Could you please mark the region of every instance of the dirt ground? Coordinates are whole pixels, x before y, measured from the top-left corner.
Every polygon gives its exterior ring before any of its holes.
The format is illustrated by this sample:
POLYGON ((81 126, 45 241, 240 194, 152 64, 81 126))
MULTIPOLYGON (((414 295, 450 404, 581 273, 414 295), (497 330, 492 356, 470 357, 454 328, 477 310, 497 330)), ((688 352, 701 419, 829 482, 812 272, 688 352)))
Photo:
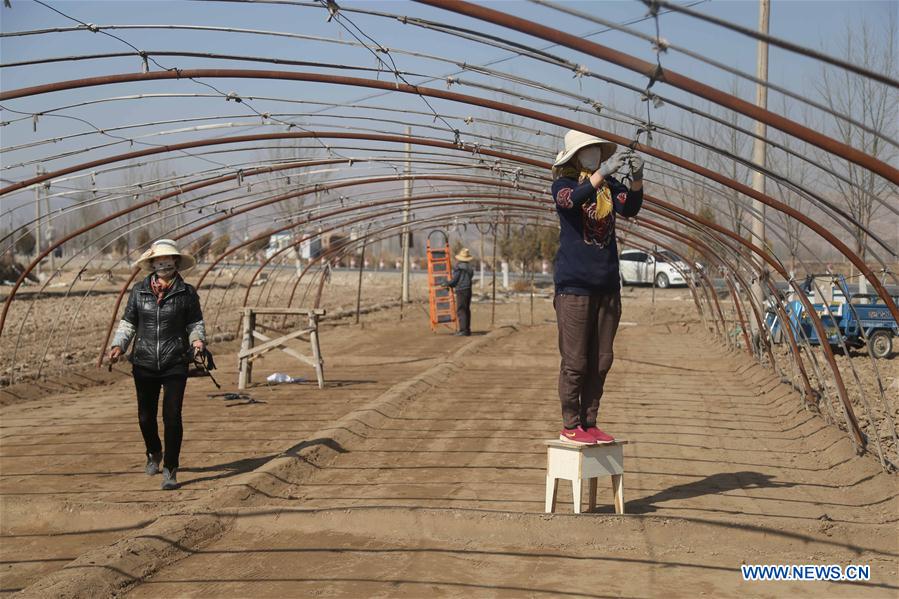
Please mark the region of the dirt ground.
MULTIPOLYGON (((401 322, 396 307, 364 315, 363 324, 328 327, 322 336, 328 386, 256 384, 249 392, 256 403, 206 397, 216 390, 207 379, 191 379, 185 411, 185 440, 178 492, 158 491, 159 479, 143 475, 142 445, 134 412, 133 386, 124 368, 104 375, 103 385, 8 403, 0 408, 0 592, 25 591, 25 596, 384 597, 460 596, 493 597, 897 596, 899 560, 897 477, 883 472, 874 456, 856 456, 845 434, 804 408, 797 394, 747 359, 708 341, 685 289, 658 290, 652 306, 648 289, 627 289, 613 368, 602 404, 601 426, 631 444, 626 446, 625 517, 613 514, 609 484, 601 481, 597 511, 572 515, 570 486, 561 481, 558 514, 544 514, 545 440, 556 437, 560 423, 556 384, 558 361, 554 316, 549 299, 537 297, 532 327, 529 298, 523 295, 498 306, 495 326, 490 326, 490 303, 475 303, 472 338, 430 333, 421 304, 406 308, 401 322), (869 582, 743 582, 740 564, 868 564, 872 570, 869 582)), ((311 370, 274 351, 256 365, 256 381, 277 370, 311 378, 311 370)), ((234 342, 219 344, 219 380, 230 390, 236 385, 234 342)))
MULTIPOLYGON (((863 350, 851 350, 847 356, 838 349, 834 357, 842 375, 848 396, 861 430, 867 438, 872 451, 883 455, 890 463, 899 465, 899 447, 897 447, 896 426, 899 421, 899 352, 887 359, 873 359, 863 350)), ((824 391, 818 399, 818 408, 823 416, 847 431, 838 393, 822 350, 816 346, 813 351, 819 369, 824 370, 825 375, 821 378, 808 356, 809 351, 803 350, 810 383, 815 390, 822 389, 818 379, 823 378, 826 383, 824 391)), ((799 373, 792 365, 787 346, 782 345, 775 348, 778 357, 782 357, 785 370, 798 388, 804 388, 799 373)))
MULTIPOLYGON (((75 368, 83 375, 96 379, 94 366, 102 347, 120 291, 127 282, 129 273, 123 271, 113 273, 112 278, 93 274, 93 280, 76 279, 76 272, 67 272, 42 292, 39 285, 23 286, 11 306, 0 342, 0 403, 4 400, 4 388, 27 382, 23 389, 5 389, 16 396, 29 396, 29 386, 35 382, 57 384, 75 368)), ((267 273, 246 293, 254 269, 250 267, 219 269, 205 279, 201 294, 208 335, 231 340, 239 333, 240 309, 246 296, 248 306, 285 306, 293 294, 293 307, 313 307, 319 283, 308 273, 294 291, 293 270, 278 270, 269 277, 267 273)), ((359 274, 345 270, 333 273, 323 289, 321 304, 331 313, 355 309, 359 274)), ((363 274, 361 303, 365 306, 399 298, 401 282, 400 273, 370 271, 363 274)), ((427 301, 426 275, 419 271, 413 273, 412 300, 427 301)), ((199 267, 184 276, 189 283, 196 284, 204 269, 199 267)), ((0 300, 4 300, 11 287, 0 285, 0 300)), ((126 295, 119 306, 118 317, 124 309, 126 295)))

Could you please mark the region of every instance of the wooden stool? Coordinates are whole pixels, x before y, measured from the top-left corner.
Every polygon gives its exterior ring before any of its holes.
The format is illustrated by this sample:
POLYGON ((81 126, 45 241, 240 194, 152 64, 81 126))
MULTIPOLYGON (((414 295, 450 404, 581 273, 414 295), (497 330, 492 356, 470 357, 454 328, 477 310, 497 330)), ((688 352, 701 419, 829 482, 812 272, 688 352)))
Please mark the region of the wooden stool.
POLYGON ((615 510, 619 514, 624 514, 623 482, 624 464, 623 447, 628 441, 617 440, 613 443, 593 445, 579 445, 559 440, 545 441, 547 448, 547 467, 545 512, 550 513, 555 511, 559 478, 572 481, 574 514, 581 513, 581 497, 582 481, 586 478, 589 482, 589 510, 596 508, 597 476, 611 475, 615 510))

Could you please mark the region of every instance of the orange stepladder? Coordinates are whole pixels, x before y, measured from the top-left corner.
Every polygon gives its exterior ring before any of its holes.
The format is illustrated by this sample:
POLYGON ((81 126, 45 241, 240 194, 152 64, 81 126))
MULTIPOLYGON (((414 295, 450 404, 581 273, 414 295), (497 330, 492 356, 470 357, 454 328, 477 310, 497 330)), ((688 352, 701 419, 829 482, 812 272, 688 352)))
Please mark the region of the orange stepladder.
POLYGON ((452 279, 451 251, 447 236, 443 231, 435 230, 430 233, 427 240, 428 281, 429 287, 430 327, 435 333, 440 325, 444 325, 454 330, 458 329, 457 322, 455 299, 453 290, 442 286, 452 279), (432 244, 432 237, 436 232, 443 236, 443 245, 432 244))

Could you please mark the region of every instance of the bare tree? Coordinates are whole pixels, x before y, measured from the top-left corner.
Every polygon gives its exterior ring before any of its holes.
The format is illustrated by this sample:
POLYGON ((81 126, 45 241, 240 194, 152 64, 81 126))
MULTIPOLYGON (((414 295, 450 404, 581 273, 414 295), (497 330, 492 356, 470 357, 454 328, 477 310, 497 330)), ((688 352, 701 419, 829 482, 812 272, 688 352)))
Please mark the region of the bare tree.
MULTIPOLYGON (((173 234, 171 229, 182 217, 171 217, 172 210, 164 210, 174 202, 184 201, 184 195, 168 200, 166 204, 159 203, 139 209, 109 223, 109 227, 122 228, 118 234, 122 237, 114 243, 115 250, 130 254, 135 251, 139 253, 145 250, 151 240, 165 236, 169 237, 173 234)), ((110 200, 103 204, 105 211, 116 211, 161 195, 175 188, 174 182, 164 182, 169 176, 164 173, 160 163, 146 164, 134 163, 124 173, 122 182, 127 191, 123 191, 121 197, 110 200)), ((174 180, 174 172, 170 176, 174 180)))
MULTIPOLYGON (((712 206, 718 206, 726 212, 725 203, 715 190, 719 189, 712 183, 700 176, 676 166, 662 163, 650 163, 648 176, 660 186, 654 188, 664 199, 706 219, 717 223, 720 219, 712 206)), ((678 138, 661 135, 654 135, 652 144, 659 149, 681 156, 695 164, 709 164, 711 160, 710 151, 700 143, 688 143, 678 138)), ((712 142, 714 123, 682 111, 678 129, 687 136, 708 143, 712 142)), ((687 255, 693 262, 701 260, 700 254, 691 247, 686 250, 687 255)), ((689 235, 695 234, 687 227, 675 224, 675 228, 689 235)), ((711 110, 707 102, 700 108, 704 111, 711 110)))
POLYGON ((499 242, 499 251, 503 257, 521 266, 523 273, 529 281, 533 280, 535 265, 539 260, 552 260, 558 248, 558 234, 555 227, 543 227, 532 224, 524 224, 517 233, 499 242))
POLYGON ((228 248, 230 244, 230 235, 227 233, 223 233, 216 238, 212 243, 210 249, 211 254, 215 257, 221 256, 228 248))
POLYGON ((213 232, 206 232, 197 237, 190 246, 189 250, 192 256, 196 258, 200 262, 204 261, 212 246, 213 240, 213 232))
MULTIPOLYGON (((774 171, 793 182, 799 189, 806 189, 811 182, 809 163, 794 155, 774 147, 768 147, 768 161, 774 171)), ((783 229, 786 245, 790 255, 790 271, 795 272, 797 258, 803 234, 807 229, 800 221, 780 211, 770 210, 766 213, 773 216, 783 229)), ((811 205, 805 197, 794 188, 782 183, 777 178, 770 179, 776 190, 777 199, 800 212, 807 213, 811 210, 811 205)), ((777 141, 786 148, 801 153, 809 150, 804 144, 797 148, 797 140, 786 134, 769 130, 769 134, 778 137, 777 141)), ((790 109, 785 96, 780 95, 781 103, 780 114, 790 118, 790 109)))
POLYGON ((138 247, 143 248, 149 245, 151 240, 151 236, 149 231, 145 228, 141 228, 137 233, 136 240, 138 247))
POLYGON ((36 243, 34 234, 29 230, 23 227, 19 232, 18 238, 15 242, 15 249, 18 254, 24 256, 29 256, 35 252, 36 243))
MULTIPOLYGON (((520 128, 524 123, 524 119, 515 115, 499 111, 491 112, 494 123, 489 126, 490 143, 493 148, 501 152, 517 153, 521 150, 520 146, 523 136, 523 132, 520 128)), ((511 179, 516 176, 511 172, 516 166, 507 164, 502 166, 496 173, 500 179, 511 179)), ((503 230, 503 240, 508 239, 511 234, 511 226, 510 219, 506 217, 503 230)), ((497 197, 502 201, 509 193, 506 189, 501 187, 496 190, 497 197)), ((513 95, 520 90, 520 86, 513 84, 506 87, 507 91, 513 95)), ((500 96, 496 96, 500 101, 505 100, 500 96)))
MULTIPOLYGON (((263 185, 273 193, 282 192, 292 189, 300 189, 307 188, 320 182, 325 178, 319 173, 311 173, 309 168, 297 168, 272 173, 269 177, 281 179, 278 181, 270 180, 263 185)), ((266 158, 266 162, 273 165, 281 163, 312 160, 317 156, 315 148, 303 144, 303 140, 287 140, 268 150, 266 158)), ((307 204, 307 196, 304 195, 274 204, 274 210, 283 218, 295 217, 307 204)), ((318 198, 316 193, 316 204, 318 198)))
MULTIPOLYGON (((736 159, 739 158, 748 159, 751 149, 750 138, 732 127, 720 126, 709 120, 704 121, 711 130, 706 138, 713 140, 716 146, 728 153, 723 155, 716 152, 709 152, 709 158, 711 163, 717 171, 740 183, 748 183, 750 169, 736 159)), ((722 186, 722 194, 730 200, 727 204, 727 210, 730 216, 730 228, 737 234, 742 236, 745 227, 746 198, 736 190, 722 186)), ((740 126, 746 129, 749 122, 746 118, 731 110, 725 110, 720 117, 735 127, 740 126)), ((741 96, 741 89, 740 80, 735 78, 732 85, 731 94, 735 96, 741 96)))
MULTIPOLYGON (((846 115, 889 137, 894 137, 899 119, 899 95, 893 88, 839 68, 823 66, 816 84, 817 90, 826 105, 833 110, 846 115)), ((856 251, 863 259, 866 253, 867 237, 864 229, 868 228, 882 207, 878 200, 896 196, 896 186, 867 169, 826 152, 820 152, 821 160, 828 168, 849 180, 851 184, 838 177, 831 177, 835 193, 858 223, 854 227, 856 251)), ((840 48, 841 57, 856 65, 897 78, 897 26, 895 6, 887 8, 887 14, 875 24, 866 19, 858 23, 847 22, 840 48)), ((879 137, 841 119, 833 119, 831 135, 865 153, 886 163, 894 162, 899 154, 896 148, 879 137)))
MULTIPOLYGON (((96 193, 90 190, 82 190, 69 195, 70 202, 74 208, 63 220, 65 229, 75 229, 91 224, 101 219, 108 213, 105 206, 97 202, 96 193)), ((101 239, 103 232, 103 227, 95 227, 88 230, 74 240, 75 247, 82 249, 91 247, 101 239)))
MULTIPOLYGON (((677 177, 670 177, 672 186, 676 191, 678 203, 691 212, 696 213, 714 201, 711 188, 707 186, 705 179, 686 171, 678 170, 681 175, 677 177)), ((701 119, 682 111, 680 130, 694 138, 703 139, 710 134, 712 123, 706 119, 701 119)), ((676 149, 670 150, 697 164, 707 164, 710 159, 710 152, 699 144, 678 142, 676 149)), ((666 138, 660 136, 659 147, 666 138)))

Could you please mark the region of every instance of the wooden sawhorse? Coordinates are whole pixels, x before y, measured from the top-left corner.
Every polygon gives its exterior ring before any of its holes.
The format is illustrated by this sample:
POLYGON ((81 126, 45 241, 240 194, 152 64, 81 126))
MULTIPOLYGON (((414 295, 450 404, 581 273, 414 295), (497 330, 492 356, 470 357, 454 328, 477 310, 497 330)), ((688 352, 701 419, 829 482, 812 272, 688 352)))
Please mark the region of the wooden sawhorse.
POLYGON ((318 319, 326 313, 324 309, 314 308, 301 308, 293 309, 244 307, 243 312, 243 331, 241 349, 239 355, 239 374, 238 389, 243 390, 251 383, 252 371, 252 361, 262 354, 276 348, 293 357, 312 366, 315 370, 319 389, 324 387, 323 362, 319 344, 318 319), (256 315, 296 315, 308 317, 308 326, 273 339, 256 330, 256 315), (311 346, 312 358, 284 346, 285 341, 307 335, 311 346), (262 341, 261 345, 255 346, 255 339, 262 341))
POLYGON ((545 512, 550 513, 555 511, 559 478, 572 481, 573 509, 575 514, 581 513, 582 483, 585 479, 589 481, 589 494, 588 509, 592 510, 596 507, 597 481, 598 476, 611 476, 615 510, 619 515, 624 513, 623 481, 624 465, 623 447, 628 441, 617 440, 613 443, 592 445, 580 445, 558 440, 545 441, 547 448, 547 466, 545 512))

